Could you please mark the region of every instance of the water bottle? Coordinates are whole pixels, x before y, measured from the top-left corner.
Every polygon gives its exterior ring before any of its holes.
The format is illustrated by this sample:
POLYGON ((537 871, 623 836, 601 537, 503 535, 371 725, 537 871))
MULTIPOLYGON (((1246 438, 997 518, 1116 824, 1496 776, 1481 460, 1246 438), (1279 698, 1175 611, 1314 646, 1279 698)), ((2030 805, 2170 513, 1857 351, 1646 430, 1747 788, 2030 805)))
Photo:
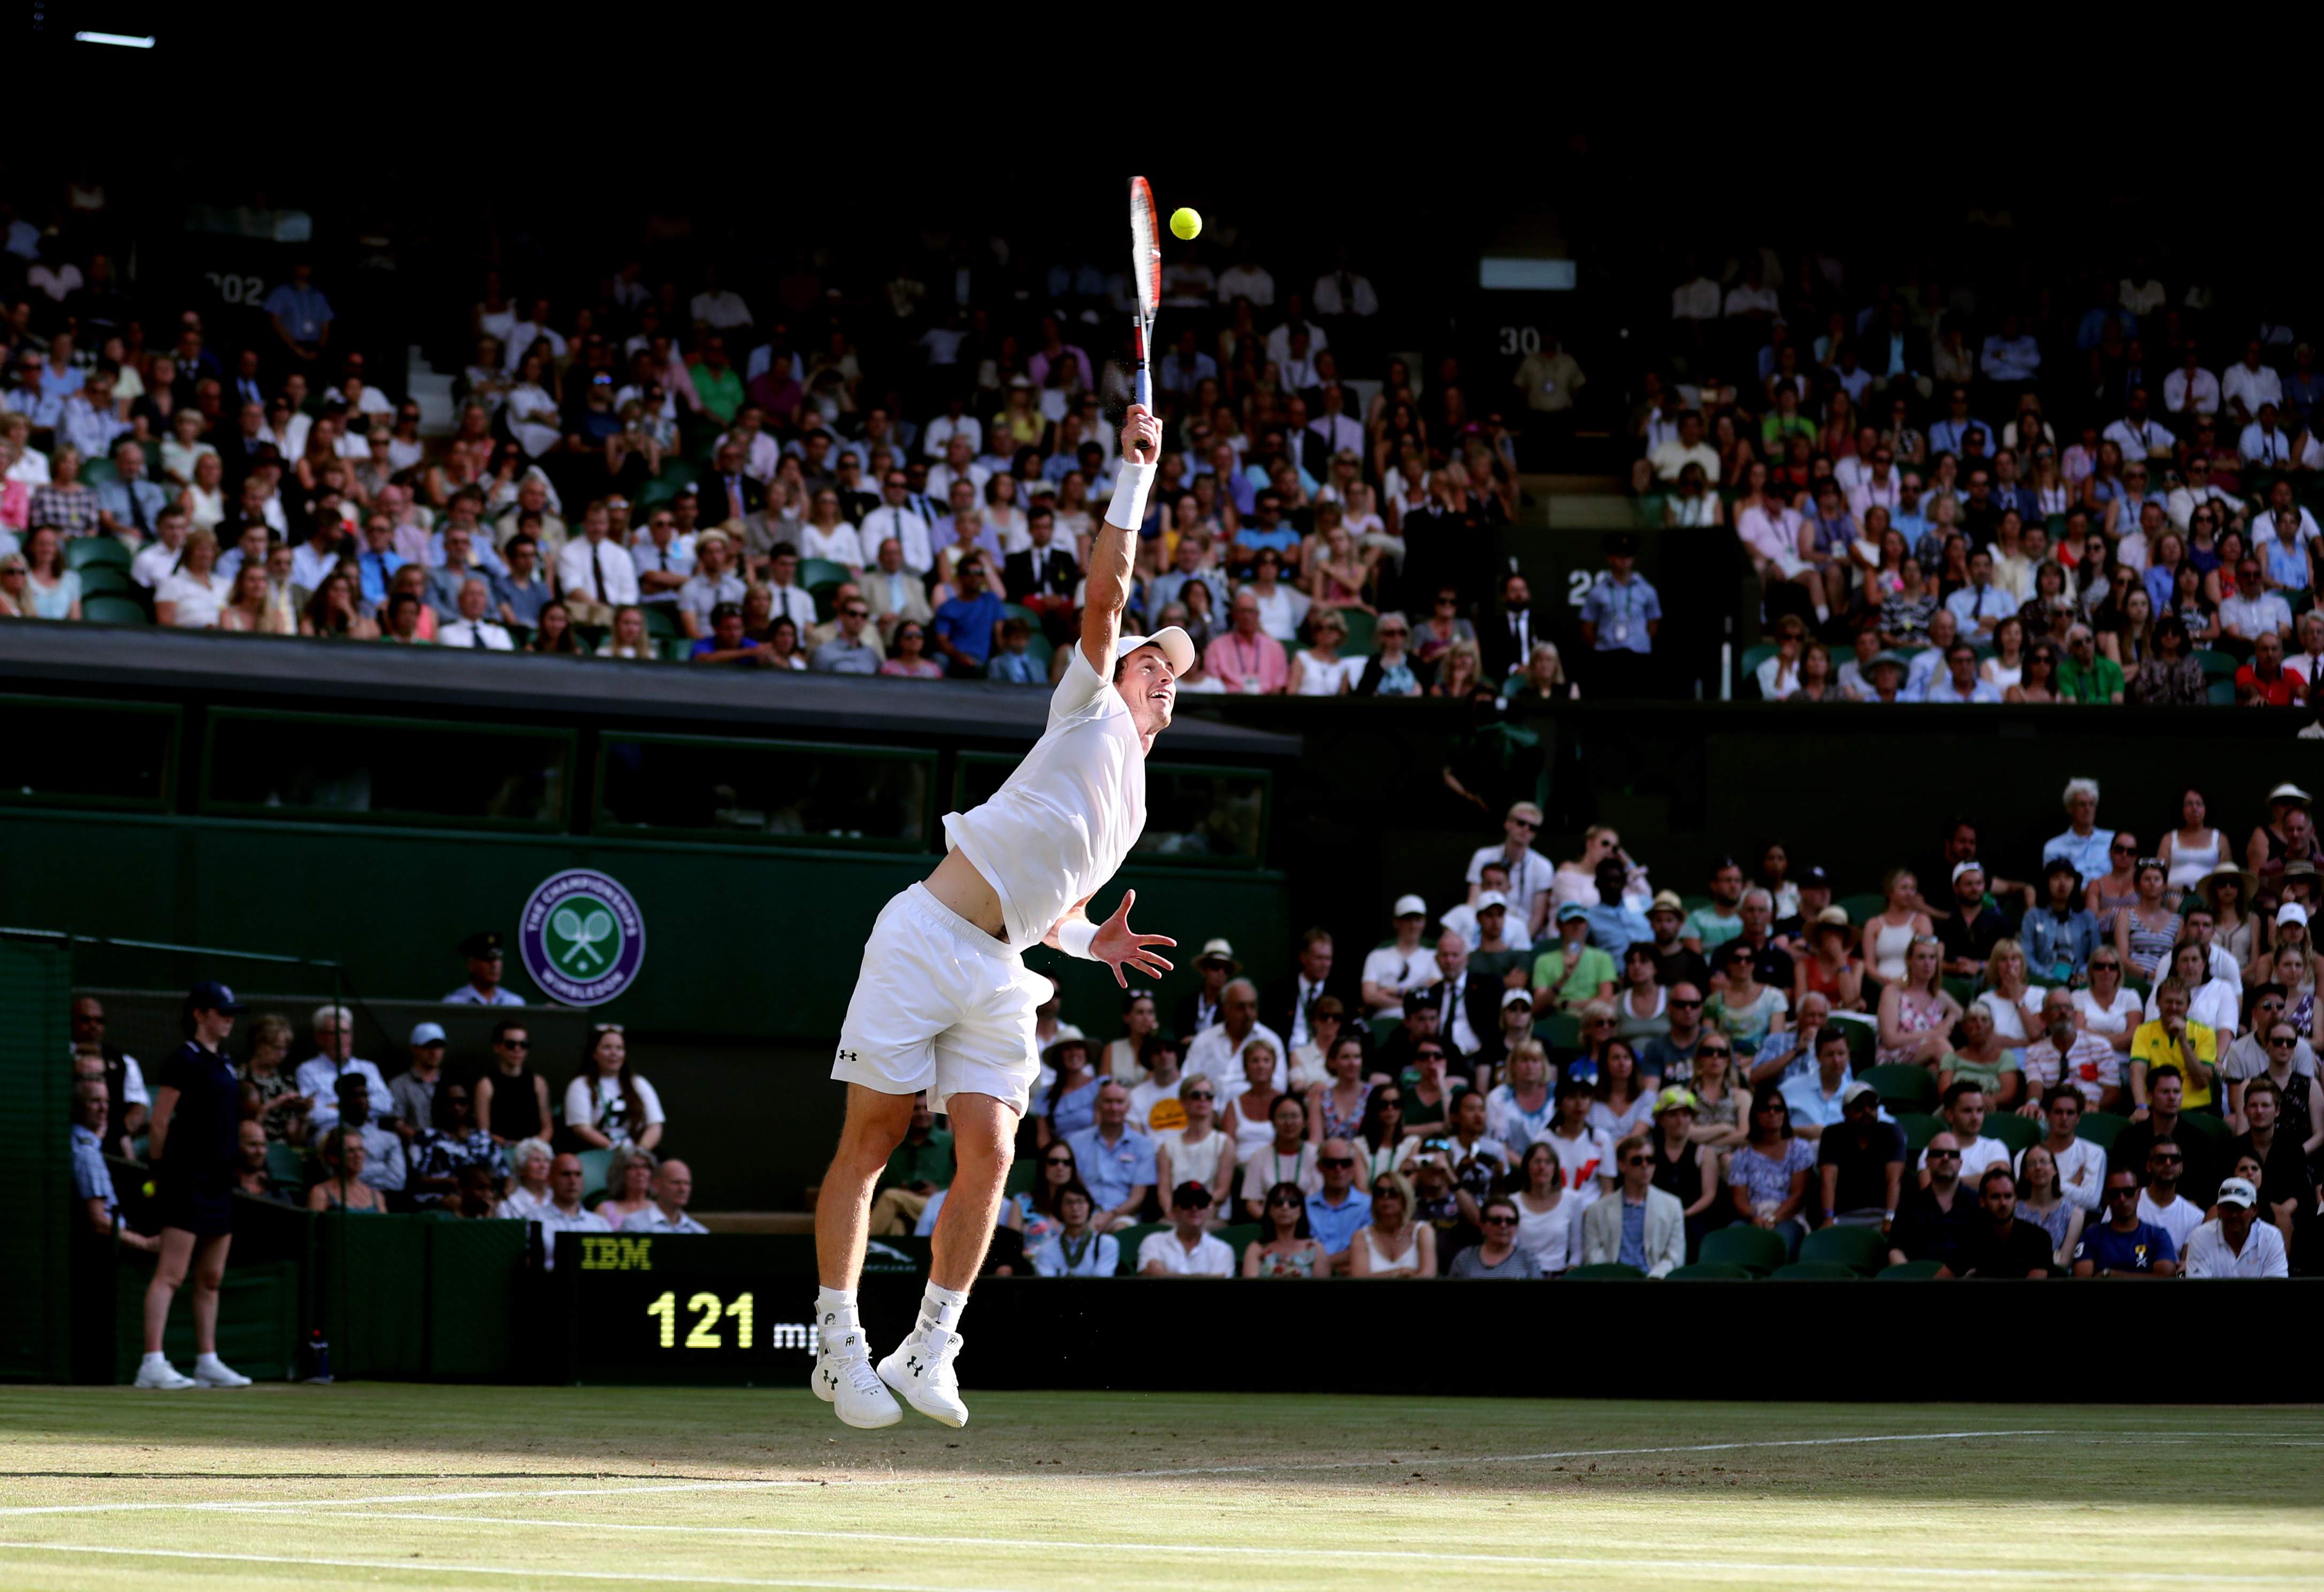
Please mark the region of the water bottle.
POLYGON ((328 1344, 321 1330, 318 1327, 310 1332, 310 1340, 307 1348, 309 1374, 305 1379, 309 1384, 331 1385, 335 1379, 331 1372, 328 1356, 328 1344))

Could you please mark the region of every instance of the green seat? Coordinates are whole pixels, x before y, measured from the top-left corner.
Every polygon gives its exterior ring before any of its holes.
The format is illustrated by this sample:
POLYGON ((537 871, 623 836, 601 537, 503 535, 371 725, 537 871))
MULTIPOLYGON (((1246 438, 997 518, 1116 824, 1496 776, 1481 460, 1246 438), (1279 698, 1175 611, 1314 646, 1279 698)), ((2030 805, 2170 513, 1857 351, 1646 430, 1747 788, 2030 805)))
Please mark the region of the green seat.
POLYGON ((578 1152, 577 1157, 584 1172, 583 1192, 585 1200, 588 1194, 606 1189, 613 1153, 611 1149, 593 1148, 578 1152))
POLYGON ((1385 1044, 1402 1027, 1402 1020, 1398 1017, 1382 1015, 1367 1018, 1367 1026, 1376 1044, 1385 1044))
POLYGON ((106 563, 89 564, 78 571, 83 599, 97 595, 120 595, 135 602, 135 588, 128 574, 118 566, 106 563))
POLYGON ((848 566, 836 561, 821 558, 802 558, 797 582, 811 591, 818 584, 848 581, 854 578, 848 566))
POLYGON ((1004 1184, 1004 1197, 1012 1199, 1018 1194, 1031 1192, 1038 1174, 1038 1157, 1019 1155, 1013 1160, 1004 1184))
POLYGON ((2117 1136, 2129 1126, 2129 1119, 2126 1115, 2111 1112, 2085 1110, 2078 1123, 2076 1137, 2109 1151, 2117 1136))
POLYGON ((1043 677, 1047 679, 1055 654, 1055 649, 1048 640, 1038 630, 1028 640, 1027 655, 1034 659, 1043 677))
POLYGON ((92 458, 84 462, 78 474, 80 483, 93 488, 102 484, 117 483, 119 479, 118 470, 110 458, 92 458))
POLYGON ((94 565, 112 566, 125 571, 131 566, 134 555, 117 538, 108 534, 72 538, 66 540, 63 547, 64 565, 69 570, 83 570, 94 565))
POLYGON ((266 1173, 276 1183, 304 1192, 306 1185, 307 1158, 304 1153, 296 1147, 275 1140, 267 1144, 266 1173))
POLYGON ((1712 906, 1712 898, 1705 893, 1701 895, 1685 895, 1681 897, 1681 906, 1690 915, 1696 911, 1708 908, 1712 906))
POLYGON ((1838 898, 1835 903, 1847 913, 1851 924, 1860 926, 1883 911, 1886 905, 1886 897, 1873 893, 1860 893, 1838 898))
POLYGON ((679 491, 696 484, 700 475, 694 464, 684 457, 666 454, 663 458, 660 474, 656 479, 657 483, 667 483, 673 497, 679 491))
POLYGON ((106 594, 83 598, 81 604, 82 618, 86 622, 143 626, 152 622, 145 609, 134 600, 123 595, 106 594))
POLYGON ((1251 1245, 1261 1240, 1262 1226, 1255 1221, 1231 1225, 1219 1229, 1216 1236, 1233 1250, 1236 1271, 1239 1275, 1245 1253, 1251 1245))
POLYGON ((685 663, 691 656, 694 642, 681 636, 666 639, 658 643, 660 657, 666 661, 685 663))
POLYGON ((1137 1271, 1137 1253, 1145 1238, 1153 1234, 1170 1230, 1167 1224, 1150 1223, 1137 1225, 1114 1234, 1120 1251, 1116 1275, 1124 1276, 1135 1275, 1137 1271))
POLYGON ((809 584, 807 588, 813 600, 818 624, 831 622, 835 612, 836 593, 843 581, 826 579, 809 584))
POLYGON ((1697 1264, 1726 1264, 1738 1266, 1757 1275, 1765 1276, 1788 1259, 1785 1241, 1773 1231, 1748 1225, 1737 1224, 1714 1230, 1703 1236, 1697 1264))
POLYGON ((1010 619, 1021 619, 1032 625, 1036 632, 1039 632, 1041 626, 1040 617, 1032 610, 1021 604, 1005 602, 1002 605, 1002 616, 1004 621, 1010 619))
POLYGON ((1941 1118, 1924 1113, 1903 1113, 1896 1116, 1897 1124, 1904 1133, 1908 1149, 1916 1152, 1923 1148, 1935 1133, 1946 1130, 1947 1126, 1941 1118))
POLYGON ((1777 654, 1779 648, 1775 644, 1763 643, 1748 648, 1742 655, 1736 682, 1737 695, 1745 700, 1757 699, 1760 694, 1757 679, 1757 672, 1760 664, 1777 654))
POLYGON ((1370 657, 1374 650, 1377 615, 1358 609, 1341 609, 1341 616, 1346 625, 1348 633, 1341 653, 1342 657, 1360 656, 1370 657))
POLYGON ((2211 678, 2206 681, 2206 704, 2216 706, 2235 706, 2237 701, 2236 688, 2232 679, 2211 678))
POLYGON ((1577 1015, 1568 1012, 1558 1012, 1542 1018, 1536 1024, 1535 1034, 1550 1051, 1578 1049, 1582 1041, 1581 1020, 1577 1015))
POLYGON ((650 478, 639 488, 635 500, 635 511, 641 516, 671 502, 680 489, 677 483, 664 477, 650 478))
POLYGON ((653 603, 641 607, 648 637, 658 642, 678 638, 681 633, 673 608, 669 604, 653 603))
POLYGON ((1875 1280, 1924 1280, 1935 1278, 1941 1268, 1941 1263, 1934 1260, 1913 1260, 1888 1265, 1877 1274, 1875 1280))
POLYGON ((2231 683, 2240 665, 2237 659, 2229 653, 2206 649, 2195 651, 2192 656, 2199 663, 2207 680, 2224 679, 2231 683))
POLYGON ((1667 1275, 1668 1280, 1683 1281, 1747 1281, 1755 1280, 1752 1273, 1742 1266, 1722 1263, 1698 1263, 1681 1266, 1667 1275))
POLYGON ((1926 1068, 1919 1065, 1891 1063, 1868 1067, 1858 1076, 1877 1091, 1884 1105, 1893 1111, 1925 1113, 1939 1101, 1935 1076, 1926 1068))
POLYGON ((1943 991, 1949 995, 1965 1010, 1976 993, 1974 980, 1969 979, 1947 976, 1941 980, 1943 991))
POLYGON ((2224 1143, 2233 1136, 2232 1130, 2223 1118, 2209 1111, 2199 1109, 2182 1112, 2181 1121, 2202 1135, 2215 1146, 2224 1143))
POLYGON ((1858 1280, 1858 1274, 1846 1265, 1826 1263, 1803 1261, 1779 1267, 1771 1274, 1769 1280, 1858 1280))
POLYGON ((1571 1268, 1563 1275, 1567 1280, 1645 1280, 1646 1274, 1638 1267, 1620 1263, 1598 1263, 1571 1268))
POLYGON ((1808 1235, 1800 1247, 1801 1263, 1836 1264, 1858 1275, 1872 1276, 1886 1263, 1888 1242, 1877 1228, 1831 1224, 1808 1235))
POLYGON ((2046 1129, 2034 1120, 2008 1112, 1987 1111, 1982 1129, 1986 1136, 1998 1140, 2006 1146, 2014 1158, 2043 1137, 2046 1129))

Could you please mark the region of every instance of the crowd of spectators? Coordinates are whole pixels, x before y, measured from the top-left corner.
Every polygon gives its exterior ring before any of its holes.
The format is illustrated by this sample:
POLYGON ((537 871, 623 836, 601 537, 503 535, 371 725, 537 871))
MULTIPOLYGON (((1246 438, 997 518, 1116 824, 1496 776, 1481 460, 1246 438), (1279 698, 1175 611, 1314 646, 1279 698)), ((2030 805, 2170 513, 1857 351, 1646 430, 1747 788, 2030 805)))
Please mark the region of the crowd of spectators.
MULTIPOLYGON (((540 1265, 552 1266, 557 1232, 699 1233, 707 1230, 687 1213, 694 1182, 688 1164, 667 1154, 667 1119, 654 1086, 635 1069, 622 1025, 595 1023, 560 1090, 535 1059, 521 1002, 500 983, 503 962, 498 936, 484 933, 461 943, 470 977, 446 1002, 516 1009, 492 1027, 488 1057, 472 1065, 447 1064, 447 1036, 441 1024, 422 1020, 410 1030, 404 1060, 384 1066, 355 1054, 355 1020, 347 1006, 327 1003, 300 1017, 259 1012, 244 1020, 232 1053, 240 1096, 238 1190, 250 1197, 323 1212, 439 1212, 468 1219, 525 1219, 539 1229, 540 1265)), ((87 994, 71 1001, 75 1194, 87 1232, 150 1250, 155 1238, 124 1223, 107 1158, 143 1179, 152 1091, 136 1059, 107 1042, 104 1001, 87 994)))
MULTIPOLYGON (((1081 601, 1093 521, 1110 494, 1130 382, 1127 281, 1084 267, 1050 271, 1045 291, 962 306, 901 278, 860 302, 803 262, 767 281, 707 259, 659 273, 615 258, 588 290, 549 298, 534 284, 478 275, 450 436, 432 435, 399 372, 370 372, 309 262, 265 295, 266 335, 234 347, 191 309, 140 297, 67 216, 48 232, 19 221, 1 253, 0 617, 102 620, 310 637, 902 677, 1050 681, 1081 601), (42 266, 79 260, 68 291, 42 266)), ((1471 415, 1455 359, 1423 374, 1382 354, 1372 282, 1346 266, 1283 281, 1250 251, 1198 244, 1167 266, 1168 344, 1153 368, 1167 441, 1130 597, 1135 625, 1184 624, 1201 655, 1182 690, 1238 694, 1467 695, 1533 670, 1545 694, 1565 686, 1557 649, 1524 618, 1524 583, 1494 587, 1491 529, 1517 511, 1515 438, 1496 413, 1471 415), (1514 595, 1519 618, 1480 639, 1471 616, 1514 595)))
MULTIPOLYGON (((2324 1269, 2317 1244, 2324 1104, 2314 1054, 2318 983, 2309 922, 2324 906, 2324 870, 2307 792, 2286 783, 2227 829, 2195 787, 2152 828, 2100 826, 2098 786, 2078 778, 2062 791, 2061 831, 2024 859, 1984 859, 1973 820, 1950 824, 1923 868, 1900 865, 1857 897, 1775 842, 1712 867, 1697 897, 1657 887, 1609 828, 1590 830, 1575 860, 1554 864, 1538 849, 1542 813, 1520 802, 1439 908, 1415 893, 1395 901, 1390 933, 1359 958, 1320 927, 1300 937, 1294 972, 1260 989, 1222 938, 1203 944, 1200 985, 1163 1020, 1150 990, 1128 991, 1111 1042, 1065 1020, 1060 994, 1038 1011, 1043 1072, 994 1265, 1047 1275, 1437 1276, 1691 1275, 1831 1266, 1922 1275, 2282 1275, 2324 1269)), ((924 1108, 885 1179, 874 1225, 890 1233, 931 1231, 951 1168, 947 1135, 924 1108)))
POLYGON ((2315 609, 2324 447, 2312 412, 2324 387, 2311 345, 2279 317, 2233 321, 2200 282, 2163 280, 2134 255, 2119 270, 2015 293, 1924 274, 1876 281, 1824 253, 1796 262, 1749 249, 1711 272, 1690 256, 1671 298, 1665 359, 1643 373, 1630 419, 1634 487, 1649 525, 1732 536, 1762 584, 1766 655, 1747 682, 1768 700, 2301 704, 2324 699, 2324 613, 2315 609))

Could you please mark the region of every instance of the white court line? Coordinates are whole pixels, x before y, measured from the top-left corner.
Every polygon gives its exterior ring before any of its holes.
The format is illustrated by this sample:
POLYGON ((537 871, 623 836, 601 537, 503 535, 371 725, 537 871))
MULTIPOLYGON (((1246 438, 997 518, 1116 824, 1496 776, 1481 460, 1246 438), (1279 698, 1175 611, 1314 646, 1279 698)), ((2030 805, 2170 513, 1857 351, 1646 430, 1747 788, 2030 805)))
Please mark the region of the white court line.
POLYGON ((0 1552, 22 1551, 90 1554, 119 1557, 276 1565, 303 1568, 357 1568, 434 1575, 451 1573, 669 1585, 681 1584, 792 1588, 852 1587, 866 1592, 1009 1592, 1012 1589, 863 1581, 844 1576, 824 1579, 722 1577, 679 1571, 666 1574, 546 1569, 527 1565, 475 1565, 433 1562, 422 1559, 381 1560, 332 1559, 89 1545, 0 1541, 0 1552))
MULTIPOLYGON (((636 1583, 798 1588, 853 1587, 866 1592, 1004 1592, 1001 1589, 863 1581, 847 1576, 826 1579, 720 1577, 681 1571, 660 1574, 442 1563, 424 1560, 331 1559, 72 1544, 0 1541, 0 1552, 49 1552, 315 1568, 356 1568, 438 1575, 449 1573, 636 1583)), ((1927 1577, 1926 1565, 1642 1559, 1633 1556, 1565 1556, 1500 1560, 1515 1566, 1600 1570, 1617 1568, 1765 1577, 1770 1574, 1927 1577)), ((2117 1569, 2080 1570, 1978 1569, 1947 1567, 1947 1578, 2232 1585, 2292 1586, 2317 1584, 2315 1576, 2212 1575, 2195 1572, 2150 1572, 2117 1569)), ((1038 1545, 1120 1551, 1124 1544, 1053 1542, 1038 1545)), ((1184 1551, 1183 1545, 1170 1544, 1163 1551, 1184 1551)))
MULTIPOLYGON (((1835 1562, 1769 1565, 1753 1561, 1685 1560, 1656 1561, 1618 1558, 1592 1558, 1407 1550, 1371 1550, 1032 1539, 680 1524, 618 1523, 595 1520, 554 1520, 397 1512, 384 1514, 315 1509, 281 1512, 286 1517, 299 1519, 346 1518, 461 1524, 495 1524, 535 1528, 904 1544, 908 1546, 1063 1550, 1185 1556, 1262 1557, 1279 1561, 1287 1551, 1298 1556, 1366 1560, 1453 1562, 1481 1567, 1594 1567, 1641 1563, 1673 1569, 1729 1569, 1738 1570, 1823 1570, 1851 1574, 1923 1573, 1926 1567, 1835 1562)), ((1947 1568, 1947 1576, 2074 1581, 2108 1571, 1947 1568)), ((2128 1572, 2129 1579, 2201 1583, 2230 1579, 2286 1585, 2315 1577, 2275 1576, 2221 1577, 2198 1572, 2128 1572)))
MULTIPOLYGON (((1064 1471, 1008 1476, 1010 1481, 1075 1482, 1384 1468, 1427 1464, 1504 1464, 1563 1459, 1991 1438, 2043 1437, 2060 1434, 2050 1429, 2012 1429, 1749 1441, 1711 1444, 1475 1456, 1432 1454, 1338 1461, 1298 1462, 1084 1473, 1064 1471)), ((612 1488, 569 1488, 526 1492, 509 1490, 299 1500, 221 1500, 0 1507, 0 1517, 170 1510, 265 1513, 336 1505, 348 1506, 503 1499, 519 1501, 572 1496, 604 1496, 835 1486, 876 1486, 954 1484, 982 1474, 955 1471, 924 1476, 687 1483, 612 1488)))

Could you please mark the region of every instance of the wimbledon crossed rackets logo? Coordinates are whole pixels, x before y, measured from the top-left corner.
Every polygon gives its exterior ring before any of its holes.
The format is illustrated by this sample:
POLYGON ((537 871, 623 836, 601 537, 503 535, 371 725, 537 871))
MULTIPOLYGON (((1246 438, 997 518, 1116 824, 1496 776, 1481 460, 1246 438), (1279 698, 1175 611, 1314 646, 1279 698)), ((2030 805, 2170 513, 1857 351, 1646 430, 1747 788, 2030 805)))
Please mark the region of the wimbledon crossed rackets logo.
POLYGON ((518 942, 527 972, 544 992, 565 1005, 595 1006, 614 998, 633 983, 645 949, 641 914, 633 897, 615 880, 595 870, 569 870, 553 876, 536 889, 521 916, 518 942))

